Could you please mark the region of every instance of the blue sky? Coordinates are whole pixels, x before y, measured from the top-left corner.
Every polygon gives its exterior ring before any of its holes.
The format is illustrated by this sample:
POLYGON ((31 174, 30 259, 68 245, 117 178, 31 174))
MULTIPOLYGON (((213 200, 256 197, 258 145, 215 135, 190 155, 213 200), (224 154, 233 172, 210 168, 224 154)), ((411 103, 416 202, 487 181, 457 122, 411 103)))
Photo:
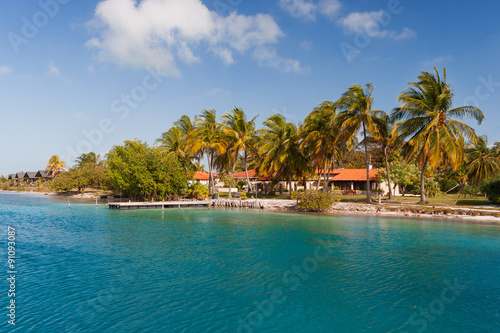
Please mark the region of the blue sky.
POLYGON ((282 113, 291 121, 300 122, 317 105, 326 100, 335 100, 352 84, 374 83, 375 108, 390 112, 397 104, 397 95, 424 70, 446 67, 455 92, 455 106, 475 104, 485 113, 486 120, 480 127, 472 123, 479 134, 488 136, 490 144, 500 140, 498 106, 500 102, 500 24, 497 18, 500 8, 500 2, 479 0, 472 2, 416 1, 278 0, 106 0, 102 1, 50 0, 4 0, 0 4, 0 99, 2 122, 0 133, 0 174, 43 169, 51 155, 57 154, 71 166, 77 154, 90 150, 104 154, 114 145, 135 137, 152 143, 184 113, 194 118, 202 109, 214 108, 220 116, 235 106, 241 107, 251 116, 258 115, 259 124, 273 113, 282 113))

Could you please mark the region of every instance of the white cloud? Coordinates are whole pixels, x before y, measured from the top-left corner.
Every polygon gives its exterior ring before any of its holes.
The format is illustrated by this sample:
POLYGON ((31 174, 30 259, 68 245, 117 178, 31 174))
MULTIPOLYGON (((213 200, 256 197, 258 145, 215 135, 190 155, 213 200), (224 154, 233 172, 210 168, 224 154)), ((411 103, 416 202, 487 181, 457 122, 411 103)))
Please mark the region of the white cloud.
POLYGON ((12 68, 8 66, 0 66, 0 76, 3 75, 5 75, 11 72, 12 72, 12 68))
POLYGON ((440 56, 428 61, 426 61, 422 63, 423 67, 437 66, 445 62, 451 61, 453 58, 452 56, 448 55, 446 56, 440 56))
POLYGON ((47 75, 52 76, 60 76, 60 72, 58 68, 55 66, 53 62, 50 62, 48 67, 47 74, 47 75))
POLYGON ((280 0, 279 5, 285 10, 289 12, 292 16, 309 20, 315 20, 316 16, 316 10, 317 10, 316 6, 313 2, 305 0, 280 0))
POLYGON ((292 59, 281 58, 277 56, 275 48, 260 47, 254 51, 254 57, 258 60, 260 65, 263 66, 272 67, 280 69, 286 72, 291 72, 300 73, 305 71, 301 66, 299 61, 292 59))
POLYGON ((354 12, 339 20, 339 24, 343 26, 349 33, 364 33, 370 37, 383 38, 404 39, 413 37, 416 35, 414 31, 405 27, 401 33, 398 33, 392 30, 382 29, 390 23, 390 16, 387 16, 383 9, 379 11, 367 12, 354 12))
POLYGON ((174 76, 179 74, 176 62, 181 61, 189 64, 202 61, 196 52, 208 50, 227 64, 234 63, 235 53, 243 54, 261 47, 272 47, 284 34, 271 16, 262 14, 250 16, 240 15, 234 12, 224 17, 209 9, 199 0, 143 0, 138 3, 134 0, 104 0, 97 5, 94 17, 89 26, 97 31, 98 37, 88 40, 87 45, 97 50, 97 58, 101 61, 139 68, 147 68, 152 67, 163 74, 174 76))
POLYGON ((332 18, 336 17, 341 6, 340 2, 337 0, 323 0, 318 3, 318 6, 319 12, 323 15, 327 17, 332 18))
POLYGON ((300 18, 313 21, 316 19, 316 15, 319 14, 323 15, 327 17, 332 18, 336 16, 341 6, 339 0, 322 0, 318 1, 304 0, 279 0, 280 7, 290 13, 294 17, 300 18))

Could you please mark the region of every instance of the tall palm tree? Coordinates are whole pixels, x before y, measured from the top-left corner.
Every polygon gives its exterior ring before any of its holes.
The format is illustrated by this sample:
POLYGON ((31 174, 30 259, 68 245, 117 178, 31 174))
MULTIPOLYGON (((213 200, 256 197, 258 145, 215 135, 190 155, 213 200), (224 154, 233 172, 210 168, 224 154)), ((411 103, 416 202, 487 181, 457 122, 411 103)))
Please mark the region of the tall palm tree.
POLYGON ((329 101, 325 101, 318 106, 306 117, 304 122, 299 129, 299 135, 302 140, 300 148, 308 152, 313 157, 317 165, 316 169, 320 171, 317 183, 318 188, 321 181, 321 171, 324 175, 323 178, 325 183, 323 189, 325 191, 327 187, 328 177, 333 159, 333 155, 339 132, 335 124, 335 119, 336 115, 334 103, 329 101), (327 160, 328 162, 328 172, 327 169, 327 160))
POLYGON ((181 162, 184 167, 189 167, 191 163, 190 159, 190 155, 186 146, 186 136, 183 131, 180 127, 174 126, 166 132, 162 133, 161 138, 157 139, 156 142, 160 143, 162 148, 166 151, 168 155, 175 156, 181 162))
POLYGON ((214 190, 214 186, 212 170, 214 165, 214 159, 217 154, 221 154, 225 152, 225 146, 221 134, 221 124, 217 122, 216 116, 216 112, 213 108, 208 110, 203 110, 201 115, 197 116, 194 121, 194 128, 189 135, 188 140, 191 153, 196 154, 200 154, 200 157, 207 157, 209 172, 209 183, 210 193, 213 194, 214 190))
POLYGON ((425 192, 425 173, 428 166, 433 169, 447 162, 455 170, 460 166, 463 160, 463 154, 465 142, 464 138, 473 143, 477 142, 477 137, 473 128, 455 118, 461 119, 470 117, 477 120, 479 124, 483 121, 484 116, 481 110, 473 106, 465 106, 452 108, 453 94, 452 87, 446 83, 446 68, 441 79, 438 71, 435 67, 435 75, 423 70, 418 77, 418 82, 409 82, 410 87, 399 95, 398 100, 403 105, 393 110, 392 117, 396 122, 393 129, 402 139, 409 138, 404 147, 404 155, 407 161, 416 160, 421 170, 421 201, 426 203, 427 199, 425 192))
POLYGON ((500 173, 500 159, 494 148, 488 148, 488 141, 486 136, 480 136, 476 144, 468 143, 465 150, 466 156, 466 168, 470 178, 471 176, 473 182, 477 184, 481 181, 497 175, 500 173))
POLYGON ((230 112, 226 112, 224 116, 222 116, 223 129, 223 133, 227 141, 228 146, 228 150, 233 161, 229 185, 229 192, 228 197, 231 198, 231 194, 233 177, 238 159, 239 153, 243 151, 244 161, 245 173, 250 192, 252 192, 252 188, 248 174, 248 152, 255 143, 257 133, 255 123, 256 116, 252 119, 249 122, 243 110, 235 106, 230 112))
POLYGON ((174 126, 179 127, 182 131, 183 134, 187 137, 194 128, 194 125, 189 116, 185 115, 182 115, 180 119, 175 122, 174 121, 174 126))
POLYGON ((361 131, 364 141, 366 170, 367 178, 366 182, 367 194, 367 202, 371 203, 370 179, 369 174, 370 169, 367 138, 368 132, 376 139, 380 138, 379 128, 381 128, 388 117, 384 111, 376 110, 372 110, 374 97, 372 96, 373 86, 370 82, 364 89, 360 85, 356 84, 349 88, 339 99, 336 104, 340 111, 338 117, 338 123, 343 136, 347 140, 351 139, 361 131))
POLYGON ((65 162, 60 160, 58 155, 53 155, 49 160, 46 166, 47 172, 48 170, 50 174, 51 172, 51 177, 53 180, 58 173, 58 172, 62 170, 66 167, 65 162))
POLYGON ((261 130, 262 136, 262 141, 259 150, 260 157, 258 169, 261 174, 271 175, 279 177, 286 177, 290 191, 291 187, 292 176, 295 175, 299 180, 309 167, 308 160, 300 149, 300 146, 297 127, 294 123, 286 122, 286 118, 280 114, 276 114, 269 117, 264 123, 265 127, 261 130))
POLYGON ((176 156, 186 169, 194 168, 193 161, 196 157, 191 154, 188 142, 188 137, 193 130, 194 126, 189 116, 183 115, 180 119, 175 122, 173 127, 166 132, 164 132, 160 138, 156 140, 167 152, 170 155, 176 156))
POLYGON ((392 181, 391 182, 390 171, 389 158, 397 147, 401 145, 400 139, 393 130, 393 123, 388 117, 382 124, 382 128, 379 128, 380 137, 374 141, 378 144, 384 155, 388 187, 389 195, 389 200, 393 200, 392 181))

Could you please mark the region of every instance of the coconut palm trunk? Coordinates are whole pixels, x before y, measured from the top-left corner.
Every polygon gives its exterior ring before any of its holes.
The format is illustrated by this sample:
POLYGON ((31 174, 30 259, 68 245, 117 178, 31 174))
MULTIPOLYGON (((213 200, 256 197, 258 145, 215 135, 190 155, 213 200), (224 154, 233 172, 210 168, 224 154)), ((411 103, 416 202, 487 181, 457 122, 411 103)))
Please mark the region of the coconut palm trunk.
POLYGON ((367 142, 366 137, 367 137, 366 132, 366 128, 364 122, 363 125, 363 132, 365 144, 364 143, 365 149, 365 158, 366 168, 367 178, 366 182, 367 196, 367 202, 370 203, 372 202, 371 196, 370 185, 370 179, 369 175, 370 171, 369 158, 367 142))
POLYGON ((214 154, 210 153, 206 155, 208 156, 207 157, 209 168, 209 186, 210 196, 214 195, 213 194, 213 182, 212 169, 212 165, 213 155, 214 154))
POLYGON ((237 149, 234 160, 231 174, 230 178, 229 189, 228 198, 231 199, 232 197, 232 193, 231 195, 232 189, 232 187, 234 176, 235 171, 238 158, 238 151, 237 149))
POLYGON ((390 170, 389 168, 388 155, 387 153, 388 147, 385 147, 384 150, 385 161, 387 178, 389 195, 389 200, 393 200, 393 194, 391 184, 390 170))
POLYGON ((248 155, 246 151, 245 152, 244 161, 245 167, 245 171, 246 179, 248 186, 248 191, 251 192, 252 192, 252 186, 250 182, 250 180, 248 174, 248 166, 247 159, 248 155))
POLYGON ((422 166, 420 184, 420 190, 421 202, 427 202, 427 198, 425 192, 425 173, 427 166, 428 161, 426 158, 422 166))
POLYGON ((332 156, 330 160, 330 162, 328 166, 327 174, 326 176, 325 187, 329 187, 329 183, 330 177, 331 168, 334 162, 334 154, 332 151, 332 156))

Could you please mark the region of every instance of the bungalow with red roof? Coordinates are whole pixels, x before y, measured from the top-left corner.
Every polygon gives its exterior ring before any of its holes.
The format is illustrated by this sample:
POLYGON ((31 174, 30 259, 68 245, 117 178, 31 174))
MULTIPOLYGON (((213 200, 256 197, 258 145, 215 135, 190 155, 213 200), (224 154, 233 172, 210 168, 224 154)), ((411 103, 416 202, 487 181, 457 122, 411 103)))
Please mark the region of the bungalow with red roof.
MULTIPOLYGON (((194 172, 193 179, 190 183, 197 183, 209 186, 209 173, 203 172, 194 172)), ((215 186, 219 186, 219 181, 218 174, 213 172, 212 175, 215 186)))
MULTIPOLYGON (((366 191, 366 169, 335 169, 330 171, 329 186, 334 186, 344 192, 344 194, 360 194, 366 191)), ((248 173, 249 178, 253 185, 256 185, 259 191, 268 192, 272 181, 280 188, 287 188, 288 184, 285 180, 276 179, 276 178, 268 176, 260 176, 253 170, 249 170, 248 173)), ((369 172, 371 191, 382 191, 384 194, 388 192, 388 188, 385 179, 381 179, 377 176, 378 170, 373 168, 369 172)), ((304 182, 300 181, 292 181, 292 190, 303 189, 304 182)), ((305 187, 308 189, 315 188, 318 179, 308 179, 305 187)), ((234 174, 234 178, 238 180, 246 180, 245 172, 234 174)), ((320 185, 321 189, 323 185, 323 180, 320 185)), ((321 172, 318 171, 315 173, 319 174, 321 172)))

